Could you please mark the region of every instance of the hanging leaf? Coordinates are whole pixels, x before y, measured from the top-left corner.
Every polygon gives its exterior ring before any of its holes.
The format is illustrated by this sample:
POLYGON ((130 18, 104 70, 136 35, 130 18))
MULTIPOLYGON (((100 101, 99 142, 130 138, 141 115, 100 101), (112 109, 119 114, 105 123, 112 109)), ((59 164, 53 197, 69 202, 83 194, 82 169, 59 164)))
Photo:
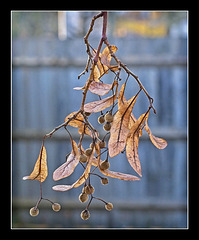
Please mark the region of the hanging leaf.
POLYGON ((71 185, 57 185, 52 187, 53 190, 58 191, 67 191, 73 188, 79 187, 81 185, 85 182, 89 175, 92 163, 93 156, 94 152, 94 147, 93 150, 90 156, 89 156, 87 164, 83 174, 80 177, 76 182, 71 185))
MULTIPOLYGON (((106 46, 102 52, 101 57, 101 62, 107 66, 109 66, 111 61, 112 57, 111 55, 108 46, 107 48, 106 46)), ((111 49, 114 54, 117 50, 117 47, 114 45, 113 46, 112 44, 111 49)))
MULTIPOLYGON (((113 71, 117 71, 118 70, 118 66, 116 65, 113 66, 111 65, 110 64, 112 57, 108 47, 106 47, 103 51, 101 57, 101 62, 113 71)), ((117 51, 117 47, 113 45, 111 47, 112 52, 115 53, 117 51)))
POLYGON ((151 131, 148 125, 148 118, 147 120, 146 118, 145 129, 149 135, 151 141, 158 149, 162 149, 166 148, 167 145, 167 141, 161 138, 154 136, 151 131))
MULTIPOLYGON (((109 69, 111 69, 113 71, 118 71, 118 66, 116 65, 110 65, 110 64, 112 57, 111 55, 108 47, 105 47, 105 48, 102 53, 99 53, 99 56, 96 69, 94 69, 95 79, 95 81, 99 80, 99 76, 100 77, 103 75, 108 73, 109 69)), ((117 50, 117 47, 113 45, 112 44, 111 48, 114 54, 117 50)), ((96 48, 93 52, 94 58, 97 51, 96 48)))
POLYGON ((42 145, 39 156, 35 164, 34 168, 32 172, 29 176, 25 176, 24 175, 23 180, 31 179, 29 180, 37 180, 41 182, 45 181, 46 178, 48 174, 47 163, 47 155, 46 150, 44 146, 45 145, 42 145))
POLYGON ((115 115, 113 121, 110 132, 110 138, 108 143, 109 153, 109 157, 113 157, 119 154, 124 148, 126 144, 127 134, 128 136, 129 130, 129 123, 131 112, 136 101, 137 97, 138 96, 133 96, 132 98, 127 101, 123 101, 123 96, 124 92, 125 84, 123 84, 119 93, 118 100, 118 111, 115 115))
MULTIPOLYGON (((78 132, 80 133, 78 134, 82 134, 83 132, 87 135, 93 136, 92 135, 92 134, 88 127, 89 126, 85 126, 84 119, 83 115, 81 113, 77 113, 79 114, 74 118, 76 119, 73 119, 67 124, 74 127, 79 128, 78 132)), ((69 120, 76 112, 74 112, 70 113, 65 119, 65 122, 69 120)))
POLYGON ((115 94, 109 97, 102 99, 98 101, 91 102, 84 105, 84 111, 86 112, 93 113, 101 111, 109 107, 113 104, 117 97, 118 83, 117 85, 115 94))
MULTIPOLYGON (((81 113, 77 113, 79 114, 74 118, 76 119, 72 119, 68 124, 68 125, 79 128, 83 123, 84 121, 83 115, 81 113)), ((72 116, 73 118, 73 115, 77 112, 73 112, 71 113, 65 118, 65 122, 67 122, 72 116)))
POLYGON ((94 81, 99 82, 100 80, 99 81, 100 75, 100 73, 96 64, 94 68, 93 79, 94 81))
POLYGON ((139 131, 143 125, 145 120, 148 118, 149 112, 142 114, 138 119, 133 125, 128 135, 126 143, 126 154, 128 161, 134 170, 141 176, 142 176, 141 171, 141 166, 138 153, 139 135, 139 131))
POLYGON ((79 162, 79 154, 78 147, 75 141, 73 140, 71 141, 72 145, 72 151, 68 157, 66 162, 64 163, 53 172, 53 180, 56 181, 67 177, 71 175, 74 171, 76 167, 79 162))
POLYGON ((107 94, 112 88, 112 84, 107 84, 99 82, 94 81, 92 82, 91 83, 89 87, 90 92, 91 92, 98 95, 102 96, 107 94))
POLYGON ((99 144, 98 142, 95 147, 96 148, 96 152, 98 156, 96 160, 95 156, 92 160, 92 165, 97 166, 98 166, 100 171, 106 176, 113 178, 119 179, 127 181, 134 181, 139 180, 141 179, 133 175, 129 174, 122 173, 109 170, 110 169, 104 170, 103 171, 100 167, 100 163, 103 161, 101 160, 100 159, 101 154, 99 144))

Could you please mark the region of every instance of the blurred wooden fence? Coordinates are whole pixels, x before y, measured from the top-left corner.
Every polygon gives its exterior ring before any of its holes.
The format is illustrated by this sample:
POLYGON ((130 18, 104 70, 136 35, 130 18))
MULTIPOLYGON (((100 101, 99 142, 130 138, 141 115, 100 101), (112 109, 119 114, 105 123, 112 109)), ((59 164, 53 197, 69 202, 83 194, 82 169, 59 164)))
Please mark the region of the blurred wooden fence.
MULTIPOLYGON (((86 205, 78 202, 79 188, 64 193, 52 191, 52 186, 56 184, 72 184, 81 173, 82 169, 78 167, 72 175, 67 179, 62 180, 57 183, 52 180, 52 172, 65 161, 65 155, 71 150, 67 133, 61 130, 53 135, 53 139, 46 139, 46 146, 48 158, 49 175, 43 186, 45 196, 55 201, 61 202, 63 211, 57 214, 47 210, 51 208, 47 203, 42 205, 39 217, 33 219, 29 215, 29 208, 35 204, 39 196, 39 183, 32 181, 22 181, 22 177, 30 173, 38 156, 43 135, 64 121, 65 116, 79 108, 82 95, 80 91, 72 90, 76 86, 83 86, 88 76, 84 76, 78 81, 77 76, 84 69, 87 57, 83 40, 79 39, 61 41, 54 39, 36 39, 13 39, 12 44, 13 51, 12 56, 13 67, 12 72, 12 168, 13 227, 29 227, 33 226, 46 227, 170 227, 187 227, 187 56, 187 39, 166 38, 162 39, 110 39, 110 43, 118 47, 117 56, 123 60, 133 72, 137 74, 148 91, 154 99, 154 105, 157 111, 157 115, 151 114, 149 123, 154 135, 163 137, 169 142, 165 150, 157 150, 151 143, 146 133, 142 136, 139 148, 139 154, 142 166, 143 178, 138 182, 128 182, 110 179, 108 185, 102 186, 97 178, 92 177, 92 181, 95 188, 95 195, 113 203, 115 207, 111 214, 105 210, 101 202, 94 201, 91 207, 91 218, 85 222, 81 220, 79 215, 86 205)), ((121 154, 110 161, 112 170, 135 174, 127 162, 125 154, 121 154)), ((135 115, 137 116, 147 110, 147 100, 144 95, 140 94, 140 98, 135 107, 135 115)), ((132 85, 128 84, 126 95, 127 99, 136 92, 137 85, 132 78, 132 85)), ((92 123, 103 133, 103 128, 97 124, 97 116, 91 116, 92 123)), ((75 140, 80 135, 71 127, 72 134, 75 140)), ((91 141, 87 137, 83 145, 88 146, 91 141)), ((92 39, 93 48, 97 46, 98 40, 92 39)), ((111 82, 110 75, 104 77, 105 82, 111 82)), ((93 100, 95 96, 89 94, 87 102, 93 100)))

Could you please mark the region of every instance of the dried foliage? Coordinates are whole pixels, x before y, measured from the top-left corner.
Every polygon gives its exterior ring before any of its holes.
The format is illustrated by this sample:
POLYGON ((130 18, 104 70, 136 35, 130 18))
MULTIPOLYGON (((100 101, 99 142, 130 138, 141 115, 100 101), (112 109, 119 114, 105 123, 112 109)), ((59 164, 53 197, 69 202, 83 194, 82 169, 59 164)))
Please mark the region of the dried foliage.
POLYGON ((100 198, 93 196, 94 188, 91 184, 91 175, 98 176, 101 180, 102 184, 108 184, 108 177, 128 181, 138 181, 142 176, 141 167, 141 163, 138 152, 139 142, 143 129, 147 132, 152 143, 159 149, 163 149, 167 146, 167 142, 163 139, 153 135, 148 125, 148 120, 151 108, 155 114, 157 112, 153 106, 153 100, 148 93, 137 76, 131 71, 116 56, 117 47, 109 44, 106 34, 107 22, 107 12, 102 12, 92 18, 89 30, 84 38, 88 58, 85 70, 78 76, 78 80, 85 73, 90 71, 89 76, 83 87, 76 87, 73 89, 82 91, 83 95, 79 110, 71 113, 67 115, 63 123, 44 136, 41 149, 33 171, 30 175, 22 179, 38 180, 40 183, 40 198, 36 205, 31 211, 32 214, 38 215, 38 205, 42 199, 47 200, 53 204, 57 205, 48 199, 43 199, 42 194, 41 183, 45 180, 48 174, 47 167, 47 154, 44 145, 46 138, 50 137, 61 128, 65 128, 70 137, 71 144, 72 148, 66 161, 53 172, 53 180, 56 181, 70 176, 78 165, 82 166, 84 170, 82 174, 73 184, 57 185, 53 186, 53 190, 58 191, 67 191, 83 185, 82 192, 79 197, 80 202, 84 202, 88 200, 88 195, 90 195, 90 199, 86 208, 81 214, 82 219, 87 220, 90 216, 88 209, 93 199, 100 200, 105 204, 105 208, 109 211, 113 208, 113 205, 100 198), (139 177, 129 173, 123 173, 110 170, 110 159, 126 151, 126 158, 133 170, 139 177), (88 38, 93 29, 95 20, 103 16, 103 21, 102 36, 100 40, 98 48, 94 49, 89 43, 88 38), (133 113, 134 106, 138 100, 141 91, 143 91, 148 99, 149 103, 148 109, 136 119, 133 113), (99 124, 104 124, 105 135, 101 138, 97 129, 95 129, 89 120, 89 114, 101 112, 98 120, 99 124), (125 97, 126 84, 132 78, 136 81, 139 87, 139 91, 132 96, 128 101, 125 97), (67 128, 68 125, 78 129, 80 136, 78 144, 75 142, 67 128), (96 95, 100 100, 86 103, 86 98, 88 91, 96 95), (89 136, 91 140, 90 146, 84 151, 82 144, 85 134, 89 136), (120 77, 121 71, 125 72, 127 76, 118 93, 119 86, 122 80, 120 77), (105 74, 110 74, 111 84, 102 82, 102 79, 105 74), (115 59, 115 65, 111 65, 111 58, 115 59), (103 177, 95 172, 98 168, 103 177), (103 44, 107 46, 100 52, 103 44), (102 160, 103 155, 106 154, 106 159, 102 160), (113 95, 105 97, 108 93, 113 95))
POLYGON ((34 168, 32 172, 29 176, 25 176, 24 175, 23 180, 31 179, 29 180, 37 180, 41 182, 45 181, 46 178, 48 174, 47 163, 47 155, 46 150, 44 146, 45 145, 42 145, 39 156, 35 164, 34 168))

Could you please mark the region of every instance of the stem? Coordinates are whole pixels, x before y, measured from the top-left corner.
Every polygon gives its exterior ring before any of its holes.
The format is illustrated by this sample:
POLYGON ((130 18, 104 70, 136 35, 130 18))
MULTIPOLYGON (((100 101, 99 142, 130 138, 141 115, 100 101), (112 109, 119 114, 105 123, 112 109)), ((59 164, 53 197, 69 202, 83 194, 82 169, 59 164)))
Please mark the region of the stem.
POLYGON ((103 43, 107 38, 106 32, 107 28, 107 12, 102 12, 103 20, 102 36, 99 43, 98 47, 97 52, 94 59, 94 65, 96 65, 98 61, 100 51, 103 43))

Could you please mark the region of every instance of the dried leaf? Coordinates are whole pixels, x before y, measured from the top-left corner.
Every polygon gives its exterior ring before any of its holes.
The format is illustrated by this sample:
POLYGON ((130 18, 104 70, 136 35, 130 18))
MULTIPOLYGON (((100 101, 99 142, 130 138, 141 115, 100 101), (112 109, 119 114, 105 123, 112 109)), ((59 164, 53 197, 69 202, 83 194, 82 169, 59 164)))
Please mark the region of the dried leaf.
MULTIPOLYGON (((99 53, 99 56, 96 69, 94 69, 95 75, 95 81, 99 80, 99 77, 105 74, 107 74, 109 69, 113 70, 111 71, 116 71, 118 70, 118 66, 116 65, 110 65, 111 59, 112 57, 108 48, 107 46, 103 51, 101 55, 101 53, 99 53)), ((114 54, 117 50, 117 47, 113 45, 112 44, 111 48, 114 54)), ((95 55, 97 51, 98 50, 94 50, 93 53, 94 57, 95 55)))
MULTIPOLYGON (((76 117, 76 118, 71 120, 68 124, 69 125, 74 127, 78 127, 78 128, 82 126, 84 119, 82 114, 80 112, 76 117)), ((73 115, 77 112, 73 112, 71 113, 65 118, 65 122, 68 121, 72 116, 73 118, 73 115)))
POLYGON ((126 154, 128 161, 134 170, 141 176, 142 176, 141 171, 141 166, 138 153, 139 135, 139 131, 144 123, 144 121, 148 118, 149 112, 141 115, 138 119, 133 125, 129 132, 126 143, 126 154))
MULTIPOLYGON (((101 62, 107 66, 110 66, 111 59, 112 57, 111 55, 108 47, 104 48, 104 49, 101 56, 101 62)), ((117 51, 117 47, 113 45, 111 47, 112 52, 115 53, 117 51)))
POLYGON ((95 65, 94 70, 93 77, 94 79, 93 80, 97 82, 101 81, 99 80, 100 76, 100 73, 98 69, 97 65, 95 65))
POLYGON ((134 181, 139 180, 141 179, 133 175, 129 174, 127 174, 119 172, 112 171, 108 169, 106 170, 100 170, 104 175, 110 177, 123 180, 128 181, 134 181))
MULTIPOLYGON (((68 124, 68 125, 79 128, 78 132, 80 133, 78 134, 82 134, 83 132, 88 135, 92 136, 92 134, 88 127, 89 126, 85 126, 84 119, 83 115, 80 112, 76 117, 76 118, 71 120, 68 124)), ((69 120, 76 112, 74 112, 70 113, 65 119, 65 122, 69 120)))
POLYGON ((99 82, 94 81, 92 82, 91 83, 89 87, 90 92, 91 92, 98 95, 102 96, 108 93, 112 88, 112 84, 107 84, 99 82))
POLYGON ((117 97, 118 83, 117 85, 115 94, 109 97, 102 99, 98 101, 91 102, 84 105, 84 111, 86 112, 93 113, 101 111, 109 107, 113 104, 117 97))
POLYGON ((101 154, 99 144, 98 142, 95 147, 96 148, 96 152, 98 156, 96 160, 95 156, 92 160, 92 163, 94 166, 98 166, 100 171, 106 176, 114 178, 123 180, 128 181, 132 181, 139 180, 141 179, 133 175, 129 174, 122 173, 109 170, 110 169, 104 170, 103 171, 100 167, 100 163, 103 161, 101 160, 100 159, 101 154))
POLYGON ((89 175, 92 163, 93 156, 94 152, 94 148, 89 158, 85 169, 84 172, 76 182, 71 185, 57 185, 52 187, 53 190, 58 191, 67 191, 73 188, 79 187, 81 185, 85 182, 89 175))
POLYGON ((162 149, 166 148, 167 144, 167 141, 161 138, 154 136, 151 131, 149 127, 147 121, 148 123, 148 119, 146 119, 145 128, 145 129, 149 135, 151 141, 158 149, 162 149))
POLYGON ((58 168, 53 172, 53 180, 56 181, 65 178, 69 176, 74 172, 75 168, 79 162, 79 153, 77 145, 75 141, 73 140, 71 141, 72 145, 72 151, 68 157, 66 162, 64 163, 58 168))
POLYGON ((118 112, 115 114, 110 132, 110 137, 108 145, 109 151, 109 157, 113 157, 119 154, 124 148, 126 144, 127 134, 128 136, 129 130, 129 123, 131 112, 136 101, 137 97, 133 96, 130 100, 126 101, 123 101, 123 96, 125 84, 123 84, 119 93, 118 100, 118 112))
POLYGON ((48 174, 47 163, 47 153, 45 148, 44 145, 42 145, 39 156, 35 164, 34 168, 32 172, 29 176, 25 176, 24 175, 23 180, 31 179, 29 180, 37 180, 41 182, 45 181, 46 178, 48 174))

